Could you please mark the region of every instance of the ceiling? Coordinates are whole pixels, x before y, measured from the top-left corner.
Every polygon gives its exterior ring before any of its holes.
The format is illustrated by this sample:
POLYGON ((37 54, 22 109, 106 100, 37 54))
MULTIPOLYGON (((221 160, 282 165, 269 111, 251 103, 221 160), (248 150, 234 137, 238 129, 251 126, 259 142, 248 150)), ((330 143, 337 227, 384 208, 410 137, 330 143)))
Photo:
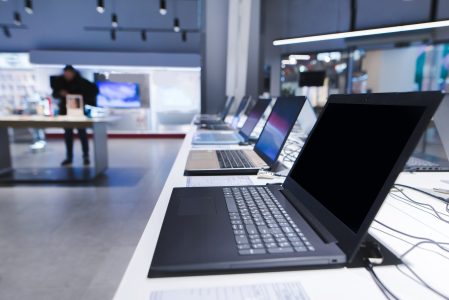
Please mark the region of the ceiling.
POLYGON ((11 38, 7 38, 0 31, 0 51, 7 52, 7 51, 52 50, 114 51, 131 52, 147 52, 200 53, 200 32, 188 32, 187 41, 183 42, 180 33, 171 32, 147 33, 147 41, 142 41, 140 32, 117 32, 117 39, 113 41, 108 31, 102 32, 84 31, 85 26, 111 27, 111 15, 114 10, 118 16, 119 27, 128 27, 163 29, 172 29, 175 15, 180 19, 181 28, 198 30, 201 26, 200 0, 166 0, 168 13, 163 17, 159 12, 159 0, 105 0, 105 13, 99 14, 96 10, 96 0, 33 0, 34 12, 31 16, 26 14, 23 8, 24 0, 0 0, 0 24, 13 23, 13 11, 18 10, 21 14, 23 23, 28 29, 11 29, 11 38))
MULTIPOLYGON (((272 23, 277 24, 275 31, 269 28, 267 37, 266 46, 271 46, 273 39, 329 33, 340 31, 348 31, 350 27, 350 0, 276 0, 265 0, 264 18, 267 22, 261 26, 267 27, 272 23)), ((430 21, 430 14, 431 0, 357 0, 357 9, 356 29, 362 29, 430 21)), ((328 41, 281 47, 283 52, 328 50, 346 48, 347 46, 343 40, 328 41)), ((449 19, 449 0, 438 0, 437 19, 449 19)))

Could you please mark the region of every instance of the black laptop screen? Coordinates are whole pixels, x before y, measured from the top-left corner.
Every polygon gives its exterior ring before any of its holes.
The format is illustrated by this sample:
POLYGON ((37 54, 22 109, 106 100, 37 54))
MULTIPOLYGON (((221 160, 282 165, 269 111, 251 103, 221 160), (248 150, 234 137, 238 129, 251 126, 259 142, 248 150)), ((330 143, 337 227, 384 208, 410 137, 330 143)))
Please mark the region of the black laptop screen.
POLYGON ((249 138, 252 132, 256 126, 266 109, 270 102, 270 99, 259 99, 248 115, 247 119, 244 124, 240 131, 240 132, 245 138, 249 138))
POLYGON ((271 163, 275 162, 293 126, 296 121, 305 101, 305 97, 285 97, 287 98, 280 97, 276 102, 264 128, 259 137, 254 149, 266 162, 271 163))
POLYGON ((419 106, 356 104, 329 103, 297 160, 295 165, 290 174, 291 178, 348 227, 354 232, 358 232, 364 220, 410 137, 425 111, 425 107, 419 106))

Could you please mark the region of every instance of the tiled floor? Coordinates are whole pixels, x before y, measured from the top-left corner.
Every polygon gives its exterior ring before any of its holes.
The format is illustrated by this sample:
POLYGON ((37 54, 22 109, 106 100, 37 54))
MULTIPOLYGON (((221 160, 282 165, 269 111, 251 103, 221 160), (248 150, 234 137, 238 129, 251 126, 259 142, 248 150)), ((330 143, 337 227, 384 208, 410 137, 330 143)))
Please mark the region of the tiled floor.
MULTIPOLYGON (((111 299, 137 244, 173 163, 182 140, 114 140, 109 141, 109 160, 110 168, 104 177, 92 184, 82 185, 24 185, 0 186, 0 299, 12 300, 17 299, 111 299)), ((31 154, 27 144, 16 144, 12 146, 15 166, 58 166, 64 155, 64 147, 62 141, 50 141, 45 152, 31 154)), ((80 163, 78 142, 75 151, 78 155, 76 163, 80 163)))

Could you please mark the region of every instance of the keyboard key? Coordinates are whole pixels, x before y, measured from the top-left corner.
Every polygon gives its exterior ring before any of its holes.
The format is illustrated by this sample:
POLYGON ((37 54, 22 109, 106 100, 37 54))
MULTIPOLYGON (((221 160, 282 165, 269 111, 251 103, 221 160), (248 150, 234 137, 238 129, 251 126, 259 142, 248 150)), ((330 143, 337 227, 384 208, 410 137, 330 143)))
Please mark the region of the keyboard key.
POLYGON ((275 239, 274 239, 270 237, 271 238, 265 238, 262 240, 266 243, 276 242, 275 241, 275 239))
POLYGON ((239 250, 250 249, 250 245, 248 244, 241 244, 237 245, 237 246, 239 250))
POLYGON ((229 212, 238 212, 238 211, 235 201, 231 199, 227 198, 225 199, 226 201, 227 207, 229 212))
POLYGON ((297 246, 299 247, 294 247, 295 251, 298 252, 306 252, 307 250, 307 248, 303 246, 297 246))
POLYGON ((274 234, 272 235, 276 238, 283 238, 286 236, 282 233, 276 233, 278 234, 274 234))
POLYGON ((277 248, 278 247, 276 243, 272 242, 270 243, 266 243, 266 247, 269 248, 277 248))
POLYGON ((239 254, 241 255, 245 255, 260 254, 264 254, 266 253, 265 249, 246 249, 244 250, 239 250, 239 254))
POLYGON ((276 238, 276 240, 278 243, 287 242, 287 239, 284 237, 279 237, 281 238, 276 238))
POLYGON ((247 224, 246 229, 249 235, 250 234, 254 234, 258 233, 256 227, 253 225, 248 225, 247 224))
POLYGON ((293 252, 293 248, 291 247, 278 247, 274 248, 269 248, 266 250, 270 253, 274 254, 287 253, 291 253, 293 252))
POLYGON ((282 232, 282 230, 278 228, 270 228, 270 233, 275 234, 283 233, 282 232))
POLYGON ((239 244, 245 244, 249 243, 247 237, 244 235, 239 235, 235 237, 235 239, 238 245, 239 244))
POLYGON ((289 226, 285 226, 287 227, 282 227, 282 230, 286 233, 293 232, 293 229, 289 226))
POLYGON ((304 244, 302 242, 298 241, 291 241, 292 246, 297 247, 304 247, 304 244))
POLYGON ((262 240, 260 238, 256 238, 254 239, 250 239, 251 243, 258 244, 258 243, 262 243, 262 240))
POLYGON ((258 226, 258 229, 261 234, 264 234, 269 233, 269 230, 267 226, 258 226))

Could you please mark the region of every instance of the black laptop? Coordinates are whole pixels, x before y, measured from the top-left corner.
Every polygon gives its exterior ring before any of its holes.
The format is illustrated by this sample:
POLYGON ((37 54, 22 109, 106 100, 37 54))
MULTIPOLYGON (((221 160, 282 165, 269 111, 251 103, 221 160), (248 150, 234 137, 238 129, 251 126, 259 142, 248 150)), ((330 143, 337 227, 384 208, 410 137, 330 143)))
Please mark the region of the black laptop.
POLYGON ((227 123, 225 122, 225 118, 223 118, 222 122, 208 123, 199 124, 199 128, 203 129, 212 130, 234 130, 236 129, 241 116, 250 102, 251 100, 251 96, 244 96, 239 103, 239 104, 231 119, 231 123, 227 123))
POLYGON ((231 108, 234 102, 235 98, 234 96, 228 96, 226 99, 223 107, 219 114, 213 115, 209 114, 205 114, 196 116, 193 122, 193 123, 197 125, 206 124, 223 124, 226 117, 228 115, 231 108))
POLYGON ((173 190, 151 264, 148 277, 153 277, 266 270, 280 270, 292 268, 338 266, 351 262, 365 236, 370 225, 443 97, 440 92, 423 92, 419 93, 402 93, 335 95, 330 96, 326 105, 283 185, 177 188, 173 190))
POLYGON ((250 141, 250 137, 253 131, 265 112, 271 101, 271 99, 259 99, 248 114, 247 118, 244 124, 240 130, 227 131, 211 130, 200 130, 195 133, 192 139, 192 144, 203 145, 213 145, 232 144, 247 143, 250 141))

